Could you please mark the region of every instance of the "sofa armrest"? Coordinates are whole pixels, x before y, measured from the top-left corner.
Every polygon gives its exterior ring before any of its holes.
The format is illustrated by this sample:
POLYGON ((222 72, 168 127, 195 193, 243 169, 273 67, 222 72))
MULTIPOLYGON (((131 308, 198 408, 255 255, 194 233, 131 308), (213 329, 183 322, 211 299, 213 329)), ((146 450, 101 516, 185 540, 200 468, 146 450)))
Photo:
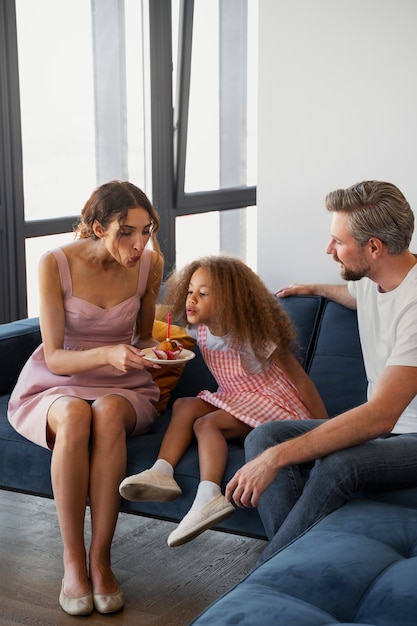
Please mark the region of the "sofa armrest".
POLYGON ((0 325, 0 395, 10 394, 16 382, 22 368, 29 357, 36 348, 41 342, 41 338, 38 318, 31 318, 0 325))

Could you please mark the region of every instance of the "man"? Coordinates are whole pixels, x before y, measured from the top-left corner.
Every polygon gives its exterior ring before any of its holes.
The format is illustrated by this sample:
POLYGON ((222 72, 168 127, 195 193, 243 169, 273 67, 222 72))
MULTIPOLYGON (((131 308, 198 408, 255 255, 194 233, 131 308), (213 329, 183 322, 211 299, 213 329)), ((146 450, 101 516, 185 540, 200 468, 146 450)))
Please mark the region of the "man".
POLYGON ((247 438, 245 445, 247 463, 238 470, 227 486, 226 497, 241 507, 258 507, 270 542, 262 556, 262 561, 297 537, 314 523, 344 504, 353 492, 362 488, 393 489, 417 486, 417 259, 408 249, 414 228, 414 216, 404 195, 393 184, 377 181, 364 181, 347 189, 330 192, 326 198, 326 208, 332 213, 331 239, 326 251, 339 263, 341 276, 347 281, 347 285, 292 285, 276 292, 279 297, 297 294, 315 294, 330 298, 357 311, 361 343, 368 381, 368 401, 362 405, 328 420, 269 422, 253 430, 247 438), (313 465, 306 483, 302 478, 300 464, 313 465))

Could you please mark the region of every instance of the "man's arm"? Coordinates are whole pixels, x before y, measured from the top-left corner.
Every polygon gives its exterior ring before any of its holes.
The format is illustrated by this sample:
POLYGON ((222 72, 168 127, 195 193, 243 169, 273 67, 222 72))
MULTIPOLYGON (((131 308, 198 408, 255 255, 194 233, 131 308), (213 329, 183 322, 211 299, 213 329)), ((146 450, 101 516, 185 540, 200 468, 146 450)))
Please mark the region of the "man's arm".
POLYGON ((282 298, 293 295, 315 295, 328 298, 351 309, 356 309, 356 301, 350 294, 346 285, 318 284, 294 284, 281 288, 276 292, 276 296, 282 298))
POLYGON ((228 484, 226 490, 226 498, 242 507, 254 507, 258 506, 260 496, 273 481, 281 469, 288 466, 318 459, 340 450, 354 446, 391 432, 400 415, 417 394, 417 367, 403 366, 391 366, 386 368, 374 388, 372 399, 362 405, 326 421, 307 433, 267 449, 257 457, 240 468, 228 484))

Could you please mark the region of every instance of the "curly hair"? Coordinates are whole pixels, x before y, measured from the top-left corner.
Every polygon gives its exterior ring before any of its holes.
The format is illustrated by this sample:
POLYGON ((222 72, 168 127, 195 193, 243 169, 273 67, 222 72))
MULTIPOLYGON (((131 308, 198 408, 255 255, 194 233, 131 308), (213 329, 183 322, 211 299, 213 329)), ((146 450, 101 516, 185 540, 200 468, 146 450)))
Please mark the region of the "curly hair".
POLYGON ((95 189, 85 204, 80 217, 74 228, 76 237, 81 238, 97 238, 93 231, 93 225, 95 221, 99 222, 104 229, 108 229, 109 223, 118 218, 119 224, 123 224, 127 216, 128 210, 135 207, 143 208, 149 215, 151 223, 151 235, 150 239, 153 247, 159 254, 162 254, 156 236, 160 223, 159 217, 151 202, 143 191, 131 182, 114 180, 103 184, 95 189))
POLYGON ((224 335, 228 335, 233 346, 238 349, 245 345, 250 344, 256 358, 266 367, 265 347, 272 341, 277 347, 277 352, 282 355, 295 348, 295 332, 289 317, 283 309, 276 298, 267 288, 258 275, 239 259, 224 255, 204 257, 193 261, 179 271, 174 270, 167 280, 163 299, 170 309, 173 319, 185 326, 187 322, 185 304, 191 278, 195 271, 203 267, 210 275, 210 294, 212 298, 212 312, 224 335))

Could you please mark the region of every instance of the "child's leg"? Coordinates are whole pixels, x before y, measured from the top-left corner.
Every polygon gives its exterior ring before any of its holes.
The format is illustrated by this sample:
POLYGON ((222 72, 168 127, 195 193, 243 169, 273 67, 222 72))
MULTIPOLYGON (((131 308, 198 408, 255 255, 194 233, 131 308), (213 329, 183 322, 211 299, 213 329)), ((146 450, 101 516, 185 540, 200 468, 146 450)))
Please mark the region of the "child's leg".
POLYGON ((228 450, 227 441, 231 439, 244 438, 252 429, 251 427, 234 417, 224 410, 219 409, 208 414, 195 421, 194 428, 194 432, 197 439, 198 445, 200 472, 200 479, 214 482, 220 486, 226 466, 228 450))
POLYGON ((157 460, 151 468, 135 475, 125 478, 120 485, 119 490, 122 496, 126 499, 136 501, 159 501, 166 502, 174 500, 180 496, 182 492, 180 487, 173 478, 173 472, 174 468, 192 442, 194 422, 200 417, 211 411, 214 407, 197 398, 181 398, 174 403, 171 419, 161 445, 157 460))
POLYGON ((167 543, 172 547, 181 545, 193 539, 206 530, 214 526, 231 515, 234 510, 234 506, 227 502, 221 491, 220 487, 226 464, 228 451, 227 440, 246 436, 252 429, 223 410, 215 410, 195 421, 194 426, 194 431, 198 441, 200 468, 200 482, 196 496, 190 510, 178 526, 170 535, 167 543))
POLYGON ((200 509, 212 499, 221 493, 221 481, 224 474, 228 453, 227 440, 246 436, 252 428, 238 420, 223 410, 217 410, 195 421, 194 430, 198 443, 200 471, 200 482, 196 496, 191 509, 200 509))
POLYGON ((161 447, 157 458, 166 460, 174 469, 177 464, 185 452, 190 446, 192 442, 193 436, 194 423, 201 417, 213 411, 213 406, 198 398, 180 398, 173 404, 172 415, 170 421, 161 444, 161 447))

